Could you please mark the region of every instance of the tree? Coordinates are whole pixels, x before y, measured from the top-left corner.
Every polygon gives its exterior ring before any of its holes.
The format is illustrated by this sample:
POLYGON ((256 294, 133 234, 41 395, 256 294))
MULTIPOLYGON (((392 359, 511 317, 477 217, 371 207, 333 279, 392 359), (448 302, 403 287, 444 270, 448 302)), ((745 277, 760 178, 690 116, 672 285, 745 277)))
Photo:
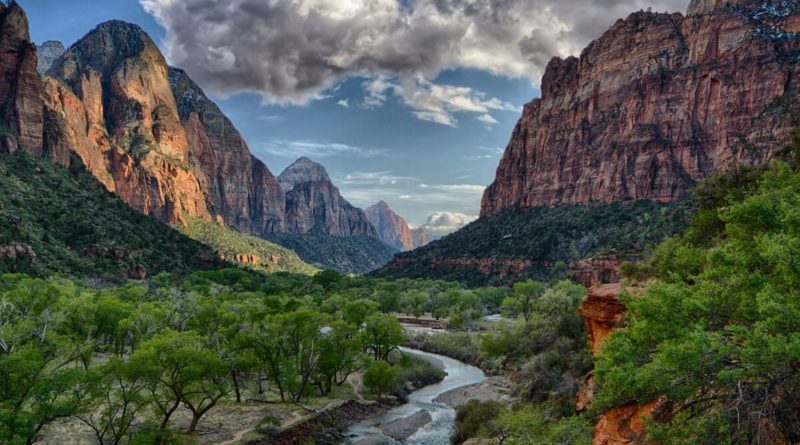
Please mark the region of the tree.
POLYGON ((525 322, 529 321, 534 309, 536 301, 541 297, 546 289, 545 285, 539 282, 533 281, 517 282, 513 288, 513 292, 504 301, 502 306, 514 316, 522 315, 525 322))
POLYGON ((216 405, 219 400, 230 391, 227 379, 228 368, 223 360, 210 350, 201 336, 192 331, 176 332, 168 329, 142 344, 138 350, 130 358, 130 363, 132 375, 142 376, 146 380, 155 405, 162 418, 160 429, 166 429, 172 415, 182 402, 192 413, 192 419, 187 432, 192 433, 203 415, 216 405))
POLYGON ((320 347, 322 351, 318 366, 318 372, 317 385, 323 395, 330 393, 333 384, 342 385, 351 374, 362 368, 363 364, 362 355, 363 344, 355 326, 340 319, 331 323, 325 330, 320 347))
POLYGON ((359 328, 363 325, 367 317, 378 312, 379 308, 379 304, 371 300, 363 299, 358 299, 346 302, 341 311, 341 314, 343 320, 359 328))
POLYGON ((400 303, 406 313, 412 314, 418 318, 424 313, 424 310, 429 300, 429 296, 426 292, 419 290, 412 290, 414 289, 403 292, 400 296, 400 303))
POLYGON ((402 326, 395 317, 387 314, 375 314, 366 319, 363 333, 364 343, 367 348, 372 351, 375 360, 388 360, 389 353, 398 347, 404 341, 404 332, 402 326))
POLYGON ((398 387, 398 371, 396 367, 392 366, 383 360, 379 360, 372 363, 368 368, 363 377, 364 386, 374 393, 379 399, 383 398, 383 395, 387 395, 398 387))
POLYGON ((148 406, 150 400, 146 392, 147 385, 145 380, 142 376, 131 373, 128 364, 119 358, 113 358, 106 364, 97 370, 96 383, 92 388, 93 398, 93 404, 85 413, 76 415, 78 419, 92 429, 99 444, 116 445, 120 444, 129 432, 134 421, 141 411, 148 406))

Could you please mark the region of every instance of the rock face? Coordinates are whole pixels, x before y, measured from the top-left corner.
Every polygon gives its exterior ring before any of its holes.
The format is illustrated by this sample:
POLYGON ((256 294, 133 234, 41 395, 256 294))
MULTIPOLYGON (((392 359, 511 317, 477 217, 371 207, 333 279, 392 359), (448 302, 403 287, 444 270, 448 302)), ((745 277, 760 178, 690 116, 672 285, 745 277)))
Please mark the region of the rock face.
POLYGON ((37 155, 42 153, 42 140, 44 120, 42 102, 43 85, 37 71, 36 47, 30 41, 27 17, 19 5, 14 2, 9 6, 0 5, 0 152, 10 153, 20 149, 37 155))
POLYGON ((671 412, 671 404, 662 397, 640 406, 636 403, 631 403, 611 409, 600 416, 594 430, 593 445, 643 445, 647 443, 645 436, 645 419, 652 419, 658 421, 667 419, 671 412))
POLYGON ((301 157, 283 171, 278 178, 281 189, 285 191, 286 227, 289 232, 301 234, 312 232, 320 232, 335 236, 357 236, 364 235, 377 238, 377 233, 362 210, 353 206, 342 197, 338 189, 331 181, 324 167, 306 157, 301 157))
POLYGON ((589 344, 593 353, 597 353, 600 349, 604 340, 608 337, 623 317, 626 311, 626 307, 618 298, 622 291, 621 286, 617 283, 603 285, 590 288, 579 310, 579 314, 583 317, 586 328, 589 344))
POLYGON ((794 125, 789 112, 798 75, 798 40, 793 32, 800 29, 800 14, 794 10, 787 15, 749 0, 739 0, 733 3, 720 0, 693 0, 686 15, 637 12, 613 25, 609 30, 583 50, 579 58, 551 59, 541 82, 541 96, 526 105, 497 170, 495 182, 484 193, 481 208, 482 217, 512 208, 569 203, 608 202, 639 198, 662 201, 678 199, 702 177, 736 163, 759 163, 769 159, 790 138, 794 125))
POLYGON ((405 251, 427 244, 427 234, 421 229, 410 230, 408 225, 404 218, 403 218, 393 211, 385 201, 381 201, 365 209, 365 214, 376 230, 380 239, 387 244, 398 250, 405 251))
POLYGON ((37 57, 38 61, 37 66, 37 70, 39 74, 44 75, 58 58, 65 52, 65 49, 63 43, 59 41, 51 41, 53 40, 45 42, 37 48, 37 57))

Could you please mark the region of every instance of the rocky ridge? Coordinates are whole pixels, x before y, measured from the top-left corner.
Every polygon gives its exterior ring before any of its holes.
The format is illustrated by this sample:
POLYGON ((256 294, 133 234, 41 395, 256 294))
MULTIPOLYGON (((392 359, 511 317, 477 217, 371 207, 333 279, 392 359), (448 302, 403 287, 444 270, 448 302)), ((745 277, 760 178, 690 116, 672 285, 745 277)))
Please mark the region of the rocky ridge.
POLYGON ((785 5, 773 10, 753 1, 692 0, 686 15, 638 12, 618 22, 584 49, 579 57, 555 58, 550 61, 541 82, 541 96, 526 105, 499 166, 494 183, 485 192, 481 206, 482 217, 513 208, 570 203, 608 202, 639 198, 664 201, 680 198, 701 178, 736 163, 751 164, 768 161, 792 134, 795 123, 791 117, 800 66, 797 62, 800 15, 785 5))

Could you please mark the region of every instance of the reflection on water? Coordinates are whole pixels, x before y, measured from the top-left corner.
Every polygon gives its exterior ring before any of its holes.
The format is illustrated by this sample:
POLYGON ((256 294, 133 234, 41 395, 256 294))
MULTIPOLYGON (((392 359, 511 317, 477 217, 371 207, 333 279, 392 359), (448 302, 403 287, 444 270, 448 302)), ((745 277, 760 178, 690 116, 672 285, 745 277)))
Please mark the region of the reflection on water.
POLYGON ((405 441, 406 444, 434 445, 447 445, 454 429, 455 417, 455 410, 443 404, 432 401, 441 394, 456 388, 481 382, 486 378, 483 372, 479 369, 451 358, 435 354, 404 348, 400 348, 405 352, 440 361, 448 375, 439 383, 427 386, 410 394, 407 403, 393 409, 384 415, 352 426, 348 431, 349 443, 355 443, 364 438, 373 438, 380 439, 382 443, 396 444, 397 442, 383 435, 379 426, 397 419, 407 417, 421 410, 427 410, 431 415, 432 421, 423 427, 405 441))

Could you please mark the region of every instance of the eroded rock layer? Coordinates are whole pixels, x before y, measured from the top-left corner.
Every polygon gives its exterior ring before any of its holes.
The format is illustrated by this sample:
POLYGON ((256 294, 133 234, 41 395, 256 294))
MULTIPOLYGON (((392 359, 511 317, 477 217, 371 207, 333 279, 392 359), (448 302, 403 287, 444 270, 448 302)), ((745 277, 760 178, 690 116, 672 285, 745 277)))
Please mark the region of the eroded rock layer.
POLYGON ((638 12, 616 23, 577 57, 550 60, 541 82, 541 97, 526 105, 498 168, 495 181, 485 192, 481 208, 482 217, 510 208, 569 203, 607 202, 640 198, 662 201, 678 199, 702 177, 736 163, 759 163, 769 159, 790 137, 794 127, 789 107, 797 83, 799 42, 795 33, 800 27, 800 14, 786 5, 775 8, 746 0, 734 3, 711 0, 694 0, 687 15, 638 12))

